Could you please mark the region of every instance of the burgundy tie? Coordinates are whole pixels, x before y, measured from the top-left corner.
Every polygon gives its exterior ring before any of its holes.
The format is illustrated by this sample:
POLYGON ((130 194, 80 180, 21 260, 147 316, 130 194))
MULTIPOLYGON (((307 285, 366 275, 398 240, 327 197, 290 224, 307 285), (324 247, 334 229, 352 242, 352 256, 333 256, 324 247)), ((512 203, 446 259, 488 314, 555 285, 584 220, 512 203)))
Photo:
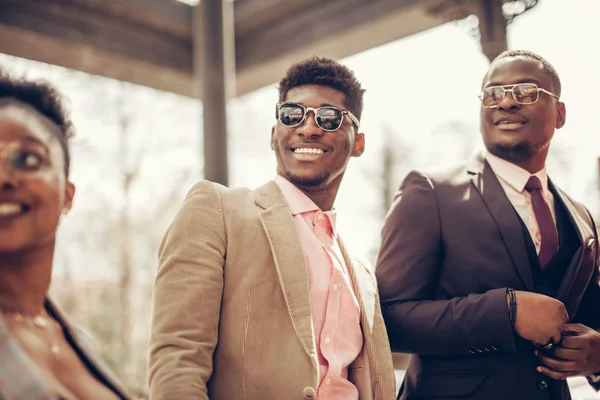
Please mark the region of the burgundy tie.
POLYGON ((557 232, 552 216, 551 210, 544 198, 542 191, 542 186, 540 180, 535 176, 531 176, 526 184, 525 188, 531 195, 531 202, 540 232, 541 238, 541 244, 538 257, 542 270, 553 257, 557 251, 559 244, 557 232))

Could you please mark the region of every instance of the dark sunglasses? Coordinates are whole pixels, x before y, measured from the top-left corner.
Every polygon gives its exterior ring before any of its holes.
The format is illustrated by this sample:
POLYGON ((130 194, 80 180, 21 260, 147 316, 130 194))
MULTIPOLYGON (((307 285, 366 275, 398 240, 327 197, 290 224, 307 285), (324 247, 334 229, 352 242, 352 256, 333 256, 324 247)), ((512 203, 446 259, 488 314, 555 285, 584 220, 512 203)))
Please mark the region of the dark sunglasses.
POLYGON ((506 85, 509 86, 513 86, 510 88, 506 88, 502 86, 498 86, 488 87, 483 90, 479 97, 484 108, 495 108, 503 101, 507 93, 511 92, 514 100, 519 104, 526 105, 533 104, 537 102, 539 98, 539 93, 542 92, 558 99, 558 96, 542 88, 539 88, 535 83, 521 83, 514 85, 506 85))
POLYGON ((310 107, 306 107, 297 103, 277 103, 276 108, 276 115, 279 122, 283 125, 289 127, 296 127, 304 122, 309 111, 313 111, 316 124, 324 131, 337 131, 342 125, 345 115, 348 115, 357 128, 359 127, 359 121, 350 111, 331 106, 325 106, 316 108, 310 107))

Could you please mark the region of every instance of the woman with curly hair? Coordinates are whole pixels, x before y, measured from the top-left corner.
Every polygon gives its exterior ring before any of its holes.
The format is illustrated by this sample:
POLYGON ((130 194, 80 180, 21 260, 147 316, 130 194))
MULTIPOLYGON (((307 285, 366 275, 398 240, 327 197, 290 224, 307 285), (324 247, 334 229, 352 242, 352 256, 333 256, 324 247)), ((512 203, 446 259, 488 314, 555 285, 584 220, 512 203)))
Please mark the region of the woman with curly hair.
POLYGON ((70 323, 48 297, 55 246, 56 232, 62 215, 70 211, 76 187, 69 180, 70 159, 68 141, 72 133, 72 125, 59 93, 48 83, 17 78, 0 73, 0 361, 0 400, 44 400, 48 399, 75 400, 113 400, 130 398, 97 356, 87 337, 70 323))

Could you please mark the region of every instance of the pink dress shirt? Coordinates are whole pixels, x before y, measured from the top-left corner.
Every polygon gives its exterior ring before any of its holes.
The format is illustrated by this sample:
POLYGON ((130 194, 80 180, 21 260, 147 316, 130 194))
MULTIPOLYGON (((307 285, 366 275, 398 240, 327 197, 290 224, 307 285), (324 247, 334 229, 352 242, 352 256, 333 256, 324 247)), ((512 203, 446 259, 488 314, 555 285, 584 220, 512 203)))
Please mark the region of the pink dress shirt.
POLYGON ((355 296, 344 259, 336 239, 335 226, 335 211, 322 212, 308 196, 284 178, 278 175, 275 180, 287 201, 292 213, 303 251, 307 268, 313 326, 313 331, 319 364, 319 384, 317 395, 319 400, 358 400, 358 390, 348 379, 348 367, 361 351, 363 343, 363 336, 360 324, 360 311, 358 302, 355 296))

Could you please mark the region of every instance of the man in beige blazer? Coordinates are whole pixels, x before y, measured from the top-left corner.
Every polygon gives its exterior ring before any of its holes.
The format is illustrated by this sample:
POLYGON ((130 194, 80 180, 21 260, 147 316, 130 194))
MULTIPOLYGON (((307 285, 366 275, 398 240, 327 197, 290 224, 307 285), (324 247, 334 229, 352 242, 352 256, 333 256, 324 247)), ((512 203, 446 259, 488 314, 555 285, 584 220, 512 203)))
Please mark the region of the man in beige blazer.
POLYGON ((332 400, 387 400, 395 398, 395 380, 389 344, 381 314, 374 275, 369 268, 349 256, 335 231, 333 204, 350 157, 362 155, 365 136, 358 131, 364 91, 350 70, 330 59, 314 58, 292 66, 279 84, 280 100, 276 107, 277 122, 272 131, 271 146, 277 157, 277 178, 254 190, 228 188, 204 180, 193 187, 161 244, 158 271, 153 294, 153 313, 150 344, 150 392, 152 400, 178 399, 247 400, 311 399, 332 400), (328 235, 318 237, 311 221, 303 216, 312 215, 331 221, 328 235), (289 205, 296 200, 314 205, 308 213, 296 213, 289 205), (341 280, 329 282, 328 266, 341 280), (347 296, 334 297, 346 289, 347 296))

